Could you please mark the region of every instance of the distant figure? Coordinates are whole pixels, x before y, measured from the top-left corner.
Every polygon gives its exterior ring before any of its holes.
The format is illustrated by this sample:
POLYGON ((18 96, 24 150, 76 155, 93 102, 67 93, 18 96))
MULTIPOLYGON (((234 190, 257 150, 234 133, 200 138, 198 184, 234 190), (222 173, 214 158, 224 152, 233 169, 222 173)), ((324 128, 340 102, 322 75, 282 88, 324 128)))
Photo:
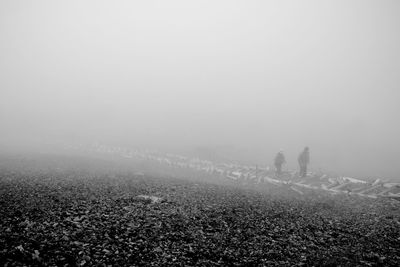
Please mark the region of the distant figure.
POLYGON ((280 150, 277 154, 274 160, 274 164, 276 168, 276 174, 279 175, 282 173, 282 166, 286 161, 285 162, 285 157, 282 150, 280 150))
POLYGON ((306 147, 304 149, 300 154, 298 158, 298 162, 300 167, 300 177, 306 177, 307 175, 307 165, 308 165, 310 160, 309 157, 309 149, 310 148, 306 147))

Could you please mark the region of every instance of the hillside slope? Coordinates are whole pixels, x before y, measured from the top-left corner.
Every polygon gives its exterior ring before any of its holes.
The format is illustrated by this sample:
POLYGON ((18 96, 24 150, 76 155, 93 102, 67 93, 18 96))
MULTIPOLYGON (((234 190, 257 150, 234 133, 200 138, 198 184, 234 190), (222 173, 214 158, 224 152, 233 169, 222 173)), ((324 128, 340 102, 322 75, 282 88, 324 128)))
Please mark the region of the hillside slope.
POLYGON ((106 171, 100 168, 94 170, 93 164, 86 165, 81 161, 80 168, 73 168, 74 164, 67 164, 64 159, 65 168, 30 168, 36 164, 26 164, 24 169, 7 168, 2 166, 0 174, 0 264, 10 266, 31 265, 60 266, 123 265, 144 266, 180 265, 193 266, 242 266, 247 265, 270 266, 338 265, 347 266, 396 266, 400 260, 400 215, 399 202, 385 199, 364 199, 352 196, 341 196, 321 194, 311 191, 301 195, 285 186, 272 186, 267 190, 258 190, 230 185, 216 184, 164 177, 156 177, 110 168, 106 171), (151 199, 143 196, 158 197, 151 199))

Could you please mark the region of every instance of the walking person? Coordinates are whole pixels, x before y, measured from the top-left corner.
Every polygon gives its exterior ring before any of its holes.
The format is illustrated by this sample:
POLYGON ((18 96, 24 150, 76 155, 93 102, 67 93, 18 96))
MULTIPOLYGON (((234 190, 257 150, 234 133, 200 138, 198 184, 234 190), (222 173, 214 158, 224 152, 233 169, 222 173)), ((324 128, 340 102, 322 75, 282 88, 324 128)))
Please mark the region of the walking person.
POLYGON ((307 176, 307 165, 308 165, 310 160, 309 157, 309 148, 307 147, 305 147, 303 151, 300 154, 298 158, 298 162, 300 167, 300 177, 304 177, 303 178, 307 176))
POLYGON ((279 176, 282 174, 282 166, 285 162, 286 164, 285 157, 282 150, 280 150, 277 154, 274 160, 274 164, 276 169, 276 175, 279 176))

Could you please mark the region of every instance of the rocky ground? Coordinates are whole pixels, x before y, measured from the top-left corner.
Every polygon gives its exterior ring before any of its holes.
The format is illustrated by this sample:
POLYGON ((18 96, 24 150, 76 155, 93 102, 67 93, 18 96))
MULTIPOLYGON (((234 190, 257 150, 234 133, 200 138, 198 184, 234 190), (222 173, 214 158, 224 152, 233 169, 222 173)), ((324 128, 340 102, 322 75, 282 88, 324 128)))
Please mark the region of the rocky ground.
POLYGON ((400 259, 400 202, 387 199, 369 199, 345 195, 326 195, 311 191, 301 195, 286 187, 252 188, 219 183, 144 175, 133 172, 107 168, 75 168, 73 163, 64 168, 29 168, 0 166, 0 264, 6 266, 206 266, 398 266, 400 259))

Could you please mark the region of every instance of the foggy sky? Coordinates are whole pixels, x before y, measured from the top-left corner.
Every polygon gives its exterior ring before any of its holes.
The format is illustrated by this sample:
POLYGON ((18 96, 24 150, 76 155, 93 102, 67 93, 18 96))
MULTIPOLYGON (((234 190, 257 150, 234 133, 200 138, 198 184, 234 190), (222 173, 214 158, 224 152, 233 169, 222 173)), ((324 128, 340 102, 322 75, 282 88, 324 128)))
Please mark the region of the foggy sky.
POLYGON ((296 167, 296 156, 307 144, 311 151, 311 169, 333 170, 348 174, 400 178, 400 127, 398 118, 400 94, 400 3, 396 1, 227 1, 30 1, 2 0, 0 4, 0 103, 1 143, 16 143, 43 140, 97 141, 174 149, 227 146, 235 147, 243 159, 269 164, 278 150, 284 149, 290 167, 296 167))

